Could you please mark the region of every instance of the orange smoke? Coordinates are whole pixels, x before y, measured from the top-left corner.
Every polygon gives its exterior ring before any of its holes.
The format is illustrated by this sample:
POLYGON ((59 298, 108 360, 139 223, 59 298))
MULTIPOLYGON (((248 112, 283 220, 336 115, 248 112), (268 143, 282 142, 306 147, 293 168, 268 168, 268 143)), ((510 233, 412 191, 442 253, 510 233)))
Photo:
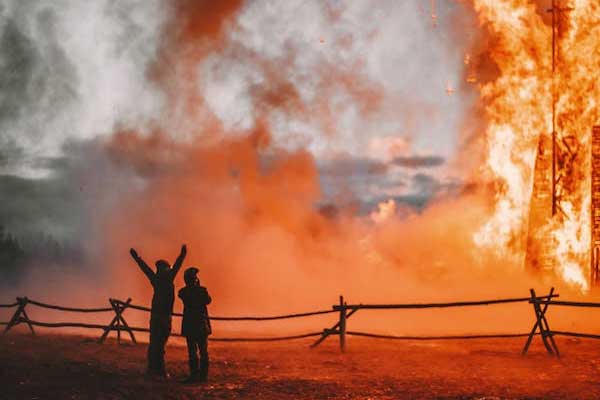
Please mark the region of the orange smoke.
MULTIPOLYGON (((273 141, 266 110, 289 109, 308 120, 317 114, 326 121, 332 116, 313 105, 307 107, 295 97, 294 88, 269 65, 263 67, 275 84, 251 93, 263 106, 255 109, 257 125, 249 132, 227 132, 205 106, 192 77, 207 48, 215 49, 224 21, 235 13, 236 7, 227 7, 211 15, 216 19, 203 30, 184 23, 178 37, 183 41, 169 56, 175 68, 160 78, 167 82, 177 82, 171 88, 176 123, 169 135, 158 133, 145 137, 127 131, 114 136, 108 146, 114 159, 134 168, 143 177, 133 194, 125 198, 106 223, 107 263, 116 267, 122 280, 115 287, 121 295, 148 298, 150 287, 128 257, 128 247, 135 247, 150 264, 157 258, 174 258, 181 243, 188 243, 190 250, 186 265, 199 265, 201 278, 217 298, 214 307, 222 313, 265 313, 324 306, 341 293, 358 301, 408 301, 476 298, 514 294, 523 295, 533 282, 521 271, 534 157, 539 135, 548 131, 550 103, 549 58, 549 30, 532 5, 513 1, 475 1, 474 6, 490 37, 488 53, 498 70, 477 79, 485 116, 486 155, 483 175, 476 178, 494 185, 478 185, 455 195, 435 198, 423 212, 401 209, 394 203, 385 203, 370 216, 356 215, 353 209, 320 207, 322 200, 318 171, 312 155, 305 150, 287 151, 273 141), (193 124, 196 135, 185 141, 172 139, 186 122, 193 124), (490 187, 495 197, 491 208, 487 201, 490 187)), ((555 255, 571 262, 584 256, 578 245, 585 242, 585 224, 571 232, 566 222, 557 227, 556 235, 563 240, 555 255)), ((328 84, 360 89, 350 93, 363 100, 361 110, 366 113, 378 100, 378 89, 355 84, 346 73, 332 74, 328 84)), ((583 93, 563 83, 565 96, 559 114, 569 113, 565 101, 583 93)), ((585 116, 569 129, 593 124, 595 110, 580 110, 585 116)), ((573 202, 570 210, 579 222, 585 220, 585 204, 573 202)), ((579 282, 569 269, 572 264, 562 263, 566 279, 579 282)), ((468 60, 465 76, 472 74, 473 60, 468 60)), ((195 12, 185 16, 193 21, 195 12)), ((571 74, 584 75, 574 68, 571 74)))
MULTIPOLYGON (((174 18, 150 76, 167 92, 168 106, 152 134, 142 135, 135 129, 114 134, 105 145, 113 162, 136 173, 129 192, 119 195, 117 206, 99 222, 105 252, 99 256, 108 277, 95 293, 102 301, 108 295, 124 299, 131 296, 136 304, 148 304, 152 289, 127 252, 133 246, 151 266, 159 257, 174 261, 182 242, 190 249, 183 268, 193 265, 200 268, 200 278, 215 298, 210 310, 215 315, 265 314, 327 308, 341 293, 351 302, 414 302, 481 299, 525 295, 539 283, 522 271, 535 156, 540 136, 551 134, 551 31, 539 8, 525 0, 473 0, 474 9, 483 28, 479 42, 465 44, 464 74, 466 83, 456 93, 475 87, 480 97, 474 111, 482 113, 465 121, 465 135, 481 130, 484 134, 465 141, 457 160, 450 160, 448 167, 457 169, 462 177, 477 169, 460 191, 433 198, 423 210, 416 210, 389 199, 360 216, 348 189, 334 204, 324 204, 316 161, 306 149, 288 150, 275 140, 268 113, 276 110, 302 121, 316 121, 323 135, 335 135, 337 113, 327 102, 341 87, 362 115, 370 114, 383 101, 382 88, 365 79, 358 66, 321 65, 318 72, 328 78, 318 82, 314 103, 304 101, 282 67, 300 55, 293 50, 278 59, 266 60, 246 49, 233 48, 238 61, 256 65, 266 78, 265 84, 251 87, 255 126, 248 131, 227 131, 207 106, 198 82, 198 65, 212 52, 224 51, 227 28, 242 6, 241 1, 206 1, 178 0, 173 10, 174 18)), ((599 28, 600 6, 589 1, 575 0, 561 42, 561 62, 553 81, 559 95, 557 112, 560 131, 576 135, 582 147, 589 146, 590 127, 598 121, 597 100, 600 94, 592 66, 597 65, 595 43, 599 28)), ((585 288, 589 237, 589 158, 586 152, 578 165, 579 177, 562 207, 570 218, 550 220, 544 228, 558 240, 554 255, 564 280, 585 288)), ((431 328, 443 333, 478 331, 483 320, 490 331, 502 331, 516 315, 484 312, 477 318, 447 313, 415 320, 377 319, 377 327, 400 326, 404 334, 412 329, 431 334, 431 328)), ((368 142, 374 152, 385 155, 381 161, 384 171, 394 158, 410 153, 410 139, 385 137, 368 142)), ((77 297, 89 299, 88 279, 71 284, 81 289, 77 292, 63 290, 49 299, 60 304, 77 297)), ((407 100, 398 113, 408 120, 424 110, 407 100)), ((46 293, 48 282, 35 282, 31 293, 46 293)), ((521 329, 530 329, 531 310, 525 308, 521 329)), ((184 284, 180 275, 175 286, 184 284)))
POLYGON ((334 212, 319 205, 322 198, 318 182, 318 172, 312 156, 304 151, 289 152, 278 148, 271 140, 267 128, 263 127, 236 138, 224 139, 217 143, 178 144, 163 136, 142 138, 132 133, 122 133, 112 142, 111 153, 118 160, 131 159, 134 166, 146 176, 146 181, 138 191, 123 201, 107 223, 107 262, 120 278, 113 290, 121 296, 132 296, 142 302, 149 297, 150 287, 128 255, 128 247, 135 247, 149 264, 160 258, 174 259, 181 243, 188 243, 189 255, 184 266, 194 265, 200 267, 200 278, 211 290, 215 299, 214 310, 216 314, 271 313, 327 306, 340 294, 359 302, 419 301, 424 298, 441 300, 524 294, 531 283, 518 269, 505 263, 503 269, 488 268, 500 261, 491 254, 483 262, 471 239, 473 229, 485 215, 487 208, 476 193, 464 193, 457 198, 441 198, 420 214, 388 202, 371 215, 359 216, 351 209, 341 208, 334 212), (155 166, 152 160, 160 160, 155 166))
POLYGON ((200 94, 197 77, 197 68, 202 59, 212 51, 219 48, 223 42, 225 27, 242 7, 243 0, 225 0, 221 1, 201 0, 175 0, 171 8, 172 17, 166 27, 162 45, 159 50, 156 62, 150 67, 149 76, 161 86, 168 98, 167 107, 161 119, 183 136, 205 132, 209 128, 219 128, 220 124, 217 118, 203 106, 205 101, 200 94), (198 123, 202 124, 202 129, 194 125, 198 123))
MULTIPOLYGON (((106 221, 107 263, 116 267, 121 279, 114 289, 123 296, 148 297, 150 288, 128 256, 128 247, 135 247, 150 263, 159 258, 174 257, 181 243, 188 243, 190 250, 187 265, 194 264, 200 267, 201 277, 219 300, 214 306, 234 313, 279 311, 327 304, 340 293, 364 301, 372 300, 387 301, 391 298, 445 298, 463 295, 447 289, 464 285, 487 274, 478 255, 474 251, 471 235, 486 209, 473 193, 456 200, 439 199, 438 204, 420 215, 411 210, 399 210, 409 217, 402 221, 392 209, 375 225, 368 216, 359 216, 351 209, 319 208, 322 199, 317 168, 312 156, 304 150, 286 151, 273 142, 265 113, 274 108, 290 110, 306 119, 317 117, 327 122, 332 117, 325 108, 287 100, 294 97, 294 89, 272 64, 242 52, 238 55, 259 63, 274 84, 251 93, 262 106, 255 109, 257 125, 251 132, 227 132, 206 107, 194 79, 198 64, 208 51, 218 49, 224 24, 239 9, 234 5, 194 8, 197 3, 182 1, 176 11, 182 22, 171 35, 178 40, 168 42, 161 59, 170 65, 159 65, 159 81, 167 85, 171 94, 172 132, 143 137, 131 132, 116 134, 108 145, 113 159, 134 169, 143 178, 130 196, 124 198, 110 218, 106 221), (190 123, 196 135, 188 141, 176 140, 178 129, 190 123), (454 212, 468 205, 472 211, 468 214, 454 212)), ((345 87, 366 114, 378 100, 379 87, 370 87, 368 82, 325 64, 330 80, 322 84, 345 87)), ((470 293, 477 294, 489 285, 472 286, 470 293)), ((343 204, 351 204, 353 199, 344 199, 343 204)), ((510 271, 491 271, 511 275, 510 271)), ((495 284, 496 290, 507 292, 495 284)))

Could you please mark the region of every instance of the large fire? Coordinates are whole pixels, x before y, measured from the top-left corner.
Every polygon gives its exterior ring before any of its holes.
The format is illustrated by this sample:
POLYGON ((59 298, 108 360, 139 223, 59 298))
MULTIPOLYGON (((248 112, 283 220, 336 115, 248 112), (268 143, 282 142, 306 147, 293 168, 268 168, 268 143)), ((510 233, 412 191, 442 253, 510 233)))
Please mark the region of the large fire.
POLYGON ((481 98, 486 104, 488 154, 485 171, 502 183, 496 195, 494 213, 475 235, 475 240, 480 246, 491 247, 507 256, 511 254, 522 260, 524 256, 529 208, 532 193, 534 165, 541 135, 551 136, 553 125, 552 117, 553 95, 555 99, 557 140, 561 146, 570 145, 570 151, 576 155, 569 176, 563 176, 558 215, 545 221, 546 238, 553 239, 556 245, 550 246, 555 266, 564 280, 584 290, 588 289, 590 246, 590 141, 592 126, 600 122, 598 71, 599 62, 598 39, 600 32, 600 2, 587 0, 555 1, 556 15, 556 61, 554 73, 552 66, 552 33, 551 15, 546 9, 552 6, 548 1, 533 3, 525 0, 474 0, 474 6, 481 24, 488 29, 493 40, 491 55, 499 70, 499 78, 480 86, 481 98))

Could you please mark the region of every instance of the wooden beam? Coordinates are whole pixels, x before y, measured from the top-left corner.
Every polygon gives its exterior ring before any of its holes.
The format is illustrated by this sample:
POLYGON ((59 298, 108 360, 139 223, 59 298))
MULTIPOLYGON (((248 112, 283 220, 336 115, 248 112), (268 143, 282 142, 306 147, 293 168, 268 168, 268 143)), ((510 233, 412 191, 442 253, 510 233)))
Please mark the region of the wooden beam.
POLYGON ((343 296, 340 295, 339 299, 340 303, 339 326, 339 331, 340 349, 342 353, 345 352, 346 346, 346 326, 347 312, 343 296))
MULTIPOLYGON (((338 319, 338 321, 335 325, 328 329, 323 329, 323 332, 320 338, 311 345, 310 348, 313 348, 317 346, 325 340, 329 335, 334 334, 339 334, 339 328, 340 322, 338 319)), ((352 315, 358 311, 358 309, 354 309, 347 313, 346 316, 346 320, 352 316, 352 315)))
MULTIPOLYGON (((537 297, 534 289, 530 289, 531 299, 530 301, 533 305, 536 320, 532 332, 539 328, 543 343, 548 354, 559 356, 560 354, 552 336, 552 332, 549 327, 545 314, 548 308, 548 304, 545 304, 543 311, 540 305, 541 304, 540 299, 542 298, 537 297)), ((531 333, 525 347, 522 352, 522 355, 526 354, 533 335, 531 333)), ((552 288, 550 293, 553 293, 554 288, 552 288)))
POLYGON ((123 314, 126 308, 129 307, 131 300, 129 297, 125 303, 118 301, 120 309, 119 317, 121 324, 122 327, 123 325, 128 332, 133 343, 137 345, 137 342, 132 330, 131 329, 126 321, 123 316, 123 314))
MULTIPOLYGON (((537 312, 536 315, 536 320, 532 329, 529 335, 525 345, 521 353, 523 356, 527 354, 528 350, 536 331, 537 330, 539 325, 539 321, 537 318, 537 312)), ((554 292, 554 287, 552 287, 549 293, 548 299, 549 301, 552 297, 554 292)), ((547 310, 550 303, 545 303, 544 307, 542 311, 543 315, 547 310)))
POLYGON ((35 335, 35 331, 25 310, 26 304, 27 306, 28 301, 27 297, 18 297, 16 298, 18 306, 10 320, 3 331, 3 335, 6 335, 7 333, 12 327, 24 322, 28 325, 32 335, 35 335))
POLYGON ((122 306, 119 301, 113 299, 109 299, 110 304, 115 312, 115 315, 109 325, 105 328, 103 333, 99 339, 98 338, 98 343, 104 343, 107 337, 111 330, 117 330, 119 339, 120 335, 120 329, 121 331, 120 322, 123 320, 121 316, 122 311, 128 306, 131 301, 130 297, 122 306))

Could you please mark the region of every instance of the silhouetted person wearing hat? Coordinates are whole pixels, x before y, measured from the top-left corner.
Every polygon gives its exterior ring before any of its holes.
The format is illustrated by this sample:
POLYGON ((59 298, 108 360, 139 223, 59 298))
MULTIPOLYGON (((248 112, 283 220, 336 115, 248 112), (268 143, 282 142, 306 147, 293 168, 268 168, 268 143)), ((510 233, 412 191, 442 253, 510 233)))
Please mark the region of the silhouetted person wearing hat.
POLYGON ((211 302, 211 298, 206 288, 200 285, 197 275, 199 269, 191 267, 185 270, 184 275, 185 287, 179 290, 178 295, 182 300, 184 304, 184 308, 182 326, 182 335, 186 337, 189 359, 190 376, 184 381, 185 383, 206 382, 208 375, 209 362, 208 347, 208 337, 212 332, 207 307, 211 302), (198 357, 198 351, 200 354, 200 361, 198 357))
POLYGON ((147 356, 148 360, 147 373, 152 376, 167 377, 164 360, 165 345, 170 335, 171 329, 171 317, 174 301, 174 280, 181 267, 187 252, 187 247, 183 245, 180 253, 172 268, 167 261, 163 260, 156 261, 156 273, 151 269, 137 253, 134 248, 130 249, 130 254, 144 273, 148 278, 153 287, 153 293, 150 323, 150 339, 147 356))

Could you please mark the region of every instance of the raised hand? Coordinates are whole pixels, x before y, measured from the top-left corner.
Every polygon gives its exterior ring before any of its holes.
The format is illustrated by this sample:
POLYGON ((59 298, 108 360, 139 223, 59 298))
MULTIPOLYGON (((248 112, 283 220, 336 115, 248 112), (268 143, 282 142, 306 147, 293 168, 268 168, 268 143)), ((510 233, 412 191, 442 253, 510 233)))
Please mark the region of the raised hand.
POLYGON ((136 250, 133 248, 130 249, 130 254, 144 274, 146 275, 151 282, 154 278, 154 273, 145 262, 138 254, 136 250))
POLYGON ((181 267, 187 253, 187 247, 184 243, 184 245, 182 245, 180 253, 175 262, 171 270, 174 279, 181 267))

